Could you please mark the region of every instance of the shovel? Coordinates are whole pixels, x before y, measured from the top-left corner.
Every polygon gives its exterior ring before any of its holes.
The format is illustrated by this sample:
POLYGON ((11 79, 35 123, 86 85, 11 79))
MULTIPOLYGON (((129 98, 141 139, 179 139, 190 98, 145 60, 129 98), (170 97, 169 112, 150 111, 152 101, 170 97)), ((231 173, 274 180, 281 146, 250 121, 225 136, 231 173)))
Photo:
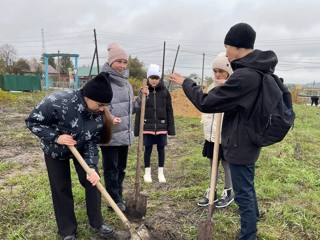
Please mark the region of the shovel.
MULTIPOLYGON (((136 229, 129 221, 119 208, 112 198, 108 193, 100 181, 96 184, 96 186, 101 193, 103 197, 110 205, 115 212, 124 224, 128 229, 130 233, 131 237, 131 240, 148 240, 150 239, 150 235, 146 227, 147 226, 141 225, 136 231, 136 229)), ((77 149, 73 146, 68 146, 70 150, 87 174, 89 175, 92 173, 93 169, 90 168, 80 154, 77 149)))
POLYGON ((198 240, 212 240, 213 231, 213 227, 214 221, 213 223, 212 218, 214 207, 214 197, 216 182, 217 171, 218 161, 219 149, 220 137, 221 129, 222 113, 218 113, 213 116, 216 118, 216 126, 215 139, 213 160, 212 164, 211 173, 211 177, 210 186, 209 197, 208 216, 207 220, 200 222, 199 226, 198 227, 198 240))
MULTIPOLYGON (((141 103, 140 122, 139 135, 138 139, 137 156, 136 169, 135 186, 135 190, 133 194, 129 194, 129 198, 127 200, 127 213, 131 216, 138 219, 143 217, 146 215, 147 203, 147 197, 145 194, 141 193, 141 185, 140 181, 141 169, 141 159, 143 147, 143 135, 144 121, 145 111, 146 97, 143 93, 142 96, 141 103)), ((145 78, 143 81, 143 86, 144 88, 147 84, 147 80, 145 78)))

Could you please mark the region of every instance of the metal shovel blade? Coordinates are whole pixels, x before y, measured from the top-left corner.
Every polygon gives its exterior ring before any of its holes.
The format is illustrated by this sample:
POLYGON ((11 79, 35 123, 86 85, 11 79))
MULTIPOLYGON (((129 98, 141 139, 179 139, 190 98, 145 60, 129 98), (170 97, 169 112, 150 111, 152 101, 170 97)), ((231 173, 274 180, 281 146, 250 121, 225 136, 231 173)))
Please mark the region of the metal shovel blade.
POLYGON ((133 240, 137 239, 142 240, 151 240, 151 237, 149 232, 147 228, 143 223, 136 231, 136 234, 134 235, 132 235, 131 239, 133 240))
POLYGON ((131 217, 139 219, 143 218, 146 214, 147 208, 147 197, 146 195, 142 193, 138 193, 137 196, 137 200, 134 193, 130 194, 129 193, 129 197, 127 199, 127 214, 131 217))
POLYGON ((212 240, 213 230, 213 224, 211 220, 207 220, 200 222, 200 223, 198 227, 198 234, 197 239, 200 240, 212 240))

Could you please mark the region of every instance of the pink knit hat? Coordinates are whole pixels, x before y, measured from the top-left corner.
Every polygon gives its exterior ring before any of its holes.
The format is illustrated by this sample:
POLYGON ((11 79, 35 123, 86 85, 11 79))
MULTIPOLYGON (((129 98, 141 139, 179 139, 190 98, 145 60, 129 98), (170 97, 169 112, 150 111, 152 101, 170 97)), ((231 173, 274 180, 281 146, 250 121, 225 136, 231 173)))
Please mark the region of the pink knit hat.
POLYGON ((128 61, 128 55, 122 47, 117 43, 113 43, 109 44, 109 45, 107 49, 108 51, 108 62, 111 67, 111 65, 112 63, 117 60, 123 59, 128 61))

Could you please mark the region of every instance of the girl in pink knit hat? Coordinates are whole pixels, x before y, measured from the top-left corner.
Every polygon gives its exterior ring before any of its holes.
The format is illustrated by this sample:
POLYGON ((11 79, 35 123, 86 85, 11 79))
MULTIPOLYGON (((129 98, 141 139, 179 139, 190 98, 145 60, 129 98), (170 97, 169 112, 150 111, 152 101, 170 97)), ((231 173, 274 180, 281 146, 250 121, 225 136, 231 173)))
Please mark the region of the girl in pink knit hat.
MULTIPOLYGON (((134 106, 138 104, 135 102, 132 87, 128 80, 129 73, 128 70, 128 55, 124 49, 117 43, 112 43, 107 47, 108 55, 108 60, 103 67, 103 71, 108 73, 113 93, 113 98, 110 104, 110 113, 112 114, 113 122, 112 136, 111 140, 107 146, 101 146, 103 161, 104 176, 106 188, 108 192, 121 210, 125 212, 126 208, 123 198, 123 182, 125 175, 125 171, 127 163, 129 145, 130 146, 134 138, 132 126, 132 115, 134 112, 134 106)), ((146 95, 149 93, 147 89, 141 91, 146 95)))

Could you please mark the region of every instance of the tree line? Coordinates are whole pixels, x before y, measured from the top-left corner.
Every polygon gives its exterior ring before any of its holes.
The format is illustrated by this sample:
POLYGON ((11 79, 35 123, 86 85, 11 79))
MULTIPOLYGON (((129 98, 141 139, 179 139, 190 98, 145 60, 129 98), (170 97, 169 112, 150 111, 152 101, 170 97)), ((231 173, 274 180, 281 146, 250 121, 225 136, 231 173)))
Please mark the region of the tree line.
MULTIPOLYGON (((39 61, 35 58, 28 60, 24 58, 18 58, 17 52, 13 45, 8 44, 4 44, 0 46, 0 75, 7 74, 23 74, 31 71, 31 64, 33 67, 33 72, 41 75, 43 72, 43 68, 44 58, 45 57, 41 56, 39 61)), ((128 64, 128 68, 130 73, 130 78, 133 84, 137 89, 140 87, 140 83, 143 78, 146 78, 146 68, 143 62, 138 59, 137 57, 129 56, 128 64)), ((62 56, 58 59, 53 57, 48 57, 48 64, 58 71, 62 74, 68 74, 70 68, 75 69, 70 57, 62 56)), ((187 77, 194 79, 200 79, 198 74, 192 73, 187 77)), ((205 81, 210 83, 212 81, 210 77, 206 77, 205 81)))

